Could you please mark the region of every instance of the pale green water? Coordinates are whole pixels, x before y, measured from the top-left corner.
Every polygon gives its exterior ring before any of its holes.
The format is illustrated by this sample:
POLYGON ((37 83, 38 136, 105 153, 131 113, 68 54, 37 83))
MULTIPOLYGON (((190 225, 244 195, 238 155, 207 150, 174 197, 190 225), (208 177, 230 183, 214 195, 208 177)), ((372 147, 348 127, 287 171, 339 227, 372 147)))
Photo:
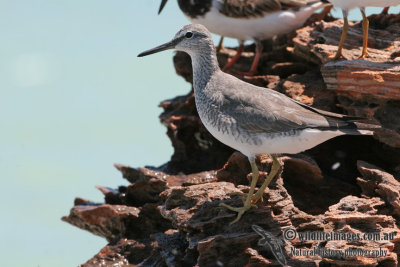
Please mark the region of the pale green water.
MULTIPOLYGON (((165 133, 165 128, 159 124, 158 116, 161 111, 157 106, 159 101, 189 92, 190 86, 176 75, 172 63, 172 51, 140 59, 135 56, 140 52, 169 40, 181 26, 188 23, 177 7, 176 1, 170 1, 161 16, 157 16, 159 1, 122 0, 118 1, 92 0, 24 0, 0 1, 0 175, 3 189, 0 196, 1 210, 0 246, 1 266, 75 266, 86 261, 106 244, 105 240, 61 222, 60 217, 67 214, 72 206, 74 197, 79 196, 96 201, 103 201, 101 193, 95 189, 95 184, 113 187, 126 183, 112 166, 114 162, 126 164, 137 167, 147 165, 158 165, 167 162, 173 150, 165 133)), ((237 44, 232 40, 228 44, 237 44)))

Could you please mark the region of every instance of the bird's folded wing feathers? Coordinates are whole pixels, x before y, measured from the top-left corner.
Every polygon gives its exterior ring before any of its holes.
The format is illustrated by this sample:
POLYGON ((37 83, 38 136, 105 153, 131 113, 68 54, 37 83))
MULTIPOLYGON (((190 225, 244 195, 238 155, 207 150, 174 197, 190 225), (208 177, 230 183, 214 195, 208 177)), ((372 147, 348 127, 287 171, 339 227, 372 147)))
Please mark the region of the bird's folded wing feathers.
POLYGON ((218 6, 219 12, 229 17, 239 18, 262 17, 266 14, 282 10, 301 7, 306 5, 310 3, 317 2, 317 0, 254 0, 218 0, 219 4, 218 6))
POLYGON ((251 94, 243 92, 237 92, 237 94, 225 96, 226 101, 224 107, 235 119, 237 123, 243 130, 255 133, 259 132, 272 133, 286 132, 299 129, 312 128, 324 130, 349 129, 353 129, 357 128, 352 122, 354 117, 347 117, 344 115, 328 112, 325 115, 323 111, 306 106, 272 90, 266 89, 261 89, 251 94))

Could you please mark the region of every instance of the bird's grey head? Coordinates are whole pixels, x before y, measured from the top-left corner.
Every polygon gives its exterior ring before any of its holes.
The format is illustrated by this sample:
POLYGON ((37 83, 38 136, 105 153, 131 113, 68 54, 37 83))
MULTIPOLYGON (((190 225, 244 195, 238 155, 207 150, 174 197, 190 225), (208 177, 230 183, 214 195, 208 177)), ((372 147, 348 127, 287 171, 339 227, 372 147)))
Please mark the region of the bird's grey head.
POLYGON ((206 27, 200 24, 193 24, 184 26, 181 30, 179 30, 175 36, 171 41, 164 44, 143 52, 137 56, 140 57, 152 54, 169 49, 174 49, 185 52, 192 56, 198 53, 203 53, 207 51, 207 50, 212 52, 214 48, 213 42, 210 34, 206 27))

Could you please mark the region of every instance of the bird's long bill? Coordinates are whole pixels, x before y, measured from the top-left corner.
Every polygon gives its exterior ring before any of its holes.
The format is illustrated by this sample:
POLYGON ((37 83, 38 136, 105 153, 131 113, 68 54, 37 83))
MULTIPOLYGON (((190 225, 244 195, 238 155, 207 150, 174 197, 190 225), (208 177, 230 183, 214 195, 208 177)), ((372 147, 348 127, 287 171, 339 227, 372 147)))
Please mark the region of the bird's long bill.
POLYGON ((181 40, 177 39, 175 39, 171 41, 156 47, 145 51, 139 54, 138 57, 141 57, 156 53, 166 50, 175 48, 175 45, 181 40))
POLYGON ((162 11, 164 7, 168 0, 162 0, 159 8, 158 14, 160 14, 162 11))

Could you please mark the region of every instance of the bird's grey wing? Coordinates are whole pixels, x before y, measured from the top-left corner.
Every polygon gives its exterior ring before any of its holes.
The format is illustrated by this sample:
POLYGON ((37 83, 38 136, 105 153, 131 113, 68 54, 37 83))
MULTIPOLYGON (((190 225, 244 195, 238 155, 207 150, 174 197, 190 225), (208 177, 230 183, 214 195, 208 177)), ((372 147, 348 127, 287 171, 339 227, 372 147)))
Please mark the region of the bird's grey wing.
POLYGON ((243 130, 255 133, 275 133, 308 128, 323 129, 327 129, 356 128, 351 121, 344 119, 338 114, 328 112, 331 116, 323 115, 323 111, 318 112, 312 108, 308 108, 286 96, 270 89, 257 87, 244 83, 238 90, 225 94, 223 108, 227 113, 232 115, 236 122, 243 130))
POLYGON ((301 106, 316 113, 323 115, 327 117, 332 118, 343 119, 347 121, 362 121, 366 119, 362 117, 361 117, 345 115, 327 111, 312 107, 297 101, 293 99, 291 99, 292 101, 301 106))
POLYGON ((310 0, 217 0, 219 12, 229 17, 240 18, 263 17, 265 14, 292 8, 296 8, 307 5, 310 0))

